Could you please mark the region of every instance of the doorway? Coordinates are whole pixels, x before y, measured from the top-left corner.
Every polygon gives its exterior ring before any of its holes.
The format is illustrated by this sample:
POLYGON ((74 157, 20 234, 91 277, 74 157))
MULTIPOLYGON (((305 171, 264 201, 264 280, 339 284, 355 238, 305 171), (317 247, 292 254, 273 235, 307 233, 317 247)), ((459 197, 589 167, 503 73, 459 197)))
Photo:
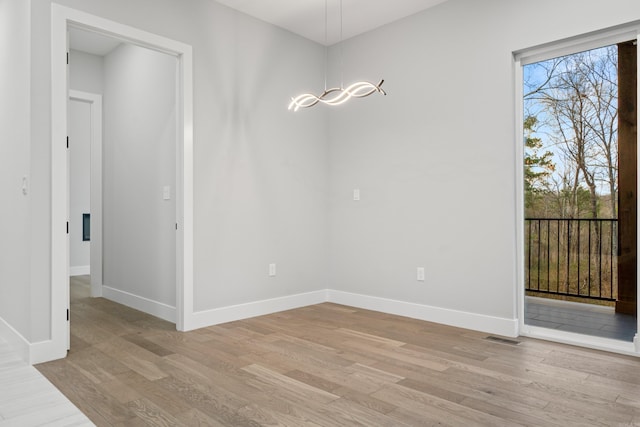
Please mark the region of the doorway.
POLYGON ((175 202, 175 222, 171 222, 175 240, 175 307, 169 307, 178 330, 191 330, 193 310, 193 159, 192 101, 193 97, 192 80, 192 55, 190 46, 92 15, 52 3, 52 230, 52 355, 63 358, 66 353, 66 343, 69 330, 68 312, 69 306, 69 261, 67 224, 68 176, 66 144, 62 146, 58 141, 65 141, 67 136, 67 109, 68 87, 66 58, 67 54, 67 33, 69 28, 77 28, 114 37, 129 44, 172 56, 175 60, 175 85, 174 92, 176 103, 175 113, 177 118, 173 136, 177 142, 173 150, 173 157, 175 168, 175 184, 168 184, 155 195, 166 201, 167 192, 175 202))
POLYGON ((551 48, 534 50, 516 56, 519 113, 518 121, 523 189, 520 243, 521 289, 519 305, 520 330, 523 334, 598 348, 628 352, 638 352, 637 287, 637 157, 636 153, 637 137, 637 32, 628 31, 619 34, 587 38, 551 48))
POLYGON ((83 257, 82 249, 95 248, 97 244, 85 241, 79 222, 87 214, 85 194, 91 181, 103 181, 103 191, 92 192, 93 199, 101 198, 103 207, 100 213, 105 220, 93 227, 100 227, 103 234, 100 244, 103 256, 93 260, 102 262, 102 276, 94 275, 93 293, 175 323, 176 277, 176 195, 176 60, 174 56, 73 27, 70 32, 69 69, 69 84, 72 89, 88 87, 104 94, 104 144, 90 153, 101 157, 102 174, 88 170, 82 159, 89 151, 80 135, 72 135, 72 130, 83 130, 82 104, 71 102, 68 112, 70 137, 69 142, 70 171, 79 173, 77 177, 71 176, 70 185, 71 192, 70 241, 72 269, 82 269, 76 265, 83 257), (78 206, 84 199, 85 211, 78 211, 78 206))
POLYGON ((102 297, 102 127, 102 95, 70 89, 68 109, 69 125, 69 140, 73 141, 69 149, 69 211, 70 227, 69 231, 70 259, 70 276, 89 275, 90 293, 91 297, 102 297))

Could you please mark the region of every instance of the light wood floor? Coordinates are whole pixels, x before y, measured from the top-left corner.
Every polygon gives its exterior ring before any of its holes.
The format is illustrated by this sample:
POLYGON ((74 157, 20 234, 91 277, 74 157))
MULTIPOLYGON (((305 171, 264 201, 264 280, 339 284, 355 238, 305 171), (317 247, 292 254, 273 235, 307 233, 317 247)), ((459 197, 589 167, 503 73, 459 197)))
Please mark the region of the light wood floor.
POLYGON ((72 307, 72 349, 66 359, 37 366, 53 383, 97 425, 163 425, 250 426, 274 425, 293 426, 416 426, 421 425, 480 426, 640 426, 640 359, 527 339, 516 345, 487 339, 485 334, 328 303, 184 333, 175 332, 173 325, 106 300, 83 297, 89 292, 76 282, 72 307))
POLYGON ((91 426, 91 422, 63 395, 33 367, 21 360, 5 341, 0 340, 0 426, 17 426, 21 427, 38 426, 91 426))

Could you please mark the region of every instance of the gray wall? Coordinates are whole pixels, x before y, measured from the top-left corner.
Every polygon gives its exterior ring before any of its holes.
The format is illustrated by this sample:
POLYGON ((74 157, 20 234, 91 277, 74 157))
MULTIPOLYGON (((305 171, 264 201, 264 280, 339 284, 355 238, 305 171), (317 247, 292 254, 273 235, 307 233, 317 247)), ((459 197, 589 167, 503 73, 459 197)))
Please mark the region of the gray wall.
MULTIPOLYGON (((325 108, 293 114, 285 110, 288 97, 302 90, 314 90, 323 79, 323 49, 315 44, 228 9, 210 0, 60 0, 59 3, 187 43, 194 47, 195 135, 195 309, 202 310, 329 287, 512 319, 515 313, 515 210, 514 91, 512 51, 639 19, 640 5, 636 0, 562 0, 525 1, 521 0, 452 0, 425 12, 347 42, 345 46, 345 79, 386 77, 389 96, 355 101, 327 114, 325 108), (415 266, 427 267, 427 281, 421 285, 415 281, 415 266), (278 262, 278 277, 267 278, 267 263, 278 262), (349 198, 354 187, 362 188, 362 201, 357 205, 349 198)), ((50 321, 50 28, 50 0, 0 0, 2 7, 12 6, 9 14, 0 14, 5 43, 0 49, 4 65, 10 57, 15 68, 3 67, 0 82, 12 96, 2 98, 2 146, 0 192, 16 209, 3 210, 1 255, 11 257, 0 272, 0 316, 33 342, 49 338, 50 321), (19 196, 21 175, 31 164, 32 192, 28 202, 19 196)))
POLYGON ((70 89, 97 94, 103 94, 104 86, 104 60, 102 56, 95 55, 71 49, 69 63, 69 85, 70 89))
MULTIPOLYGON (((104 95, 103 152, 103 233, 103 284, 113 289, 175 307, 175 182, 176 116, 175 103, 176 61, 174 57, 131 45, 122 44, 104 57, 72 50, 70 57, 70 88, 104 95), (171 200, 163 200, 163 186, 170 186, 171 200)), ((81 242, 81 223, 73 221, 83 212, 88 212, 90 171, 88 147, 80 147, 82 141, 71 139, 71 232, 71 267, 89 264, 88 242, 81 242)), ((84 123, 74 123, 72 117, 86 116, 90 110, 77 101, 70 110, 70 131, 81 131, 88 122, 88 117, 84 117, 84 123)))
MULTIPOLYGON (((69 155, 70 163, 69 167, 70 177, 70 257, 71 275, 79 267, 89 267, 90 257, 90 242, 82 240, 82 213, 90 213, 90 141, 91 135, 90 116, 91 108, 89 104, 79 101, 70 101, 68 115, 69 131, 71 140, 69 155)), ((69 89, 103 95, 103 57, 74 50, 70 50, 69 71, 69 89)))
POLYGON ((0 317, 28 340, 32 338, 30 305, 31 289, 30 262, 29 257, 31 248, 29 223, 31 194, 22 195, 22 176, 30 177, 30 101, 29 92, 30 12, 29 3, 22 0, 0 0, 0 94, 0 176, 0 259, 0 317))
MULTIPOLYGON (((353 78, 386 79, 387 98, 376 95, 330 112, 330 164, 330 282, 334 289, 508 319, 516 318, 516 185, 515 126, 515 90, 512 52, 640 19, 640 3, 634 0, 598 1, 451 0, 439 6, 344 43, 345 83, 353 78), (416 267, 426 268, 426 282, 416 281, 416 267), (352 188, 361 188, 361 202, 352 201, 352 188)), ((331 53, 336 65, 339 52, 336 47, 331 53)))
POLYGON ((91 153, 91 104, 76 100, 70 100, 68 106, 68 131, 70 139, 69 160, 69 243, 70 267, 70 275, 85 274, 90 264, 90 241, 83 241, 83 213, 90 213, 91 153))
POLYGON ((128 44, 122 44, 104 57, 103 225, 103 284, 108 287, 175 307, 176 289, 175 223, 176 219, 175 187, 176 143, 176 58, 171 56, 128 44), (170 186, 170 200, 163 200, 163 186, 170 186))
MULTIPOLYGON (((321 47, 288 32, 238 13, 209 0, 190 0, 187 8, 184 1, 166 0, 150 3, 143 0, 63 0, 61 4, 127 24, 192 45, 194 49, 194 153, 195 245, 194 298, 197 311, 326 288, 327 171, 326 116, 324 109, 305 115, 292 115, 286 108, 289 97, 302 87, 313 88, 323 79, 323 51, 321 47), (278 262, 278 277, 268 278, 267 267, 270 262, 278 262)), ((30 71, 41 82, 50 81, 50 55, 49 0, 32 0, 34 18, 41 24, 32 29, 33 44, 37 44, 39 68, 30 71)), ((42 278, 33 284, 45 303, 50 302, 50 237, 50 196, 48 192, 41 194, 38 224, 47 225, 38 238, 43 251, 33 258, 42 278)), ((40 184, 43 190, 49 188, 50 136, 32 142, 43 169, 40 184)), ((50 90, 48 86, 37 89, 36 125, 41 125, 50 114, 50 90)), ((40 331, 35 340, 48 339, 50 316, 47 310, 33 314, 40 331)))

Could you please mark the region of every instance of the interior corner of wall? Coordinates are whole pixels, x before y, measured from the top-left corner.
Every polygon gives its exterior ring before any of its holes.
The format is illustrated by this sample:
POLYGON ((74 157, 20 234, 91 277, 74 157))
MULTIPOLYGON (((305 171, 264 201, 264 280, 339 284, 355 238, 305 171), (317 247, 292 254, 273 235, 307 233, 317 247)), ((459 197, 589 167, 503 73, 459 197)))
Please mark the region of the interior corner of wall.
POLYGON ((2 341, 6 342, 13 352, 17 354, 20 358, 30 364, 31 354, 30 344, 27 339, 10 325, 7 321, 0 317, 0 345, 2 341))

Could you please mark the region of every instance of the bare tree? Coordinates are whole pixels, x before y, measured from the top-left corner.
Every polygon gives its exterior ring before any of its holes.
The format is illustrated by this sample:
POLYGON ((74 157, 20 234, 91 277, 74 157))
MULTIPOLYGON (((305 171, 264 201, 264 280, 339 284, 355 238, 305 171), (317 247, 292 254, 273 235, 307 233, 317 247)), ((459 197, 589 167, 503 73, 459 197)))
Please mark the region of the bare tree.
POLYGON ((610 46, 600 51, 600 55, 595 55, 591 52, 584 53, 590 58, 584 63, 587 68, 585 76, 591 93, 587 99, 593 112, 592 119, 588 121, 588 125, 591 129, 595 142, 603 155, 597 157, 596 167, 605 175, 600 179, 608 185, 610 194, 610 213, 613 217, 617 217, 617 205, 616 201, 618 172, 617 143, 618 117, 617 50, 617 46, 610 46))
POLYGON ((616 216, 617 168, 617 54, 616 45, 605 48, 566 56, 559 60, 554 60, 543 69, 552 74, 543 78, 543 85, 528 92, 533 97, 528 104, 540 109, 539 114, 543 115, 550 129, 548 136, 563 154, 566 160, 575 168, 574 181, 570 186, 575 193, 578 185, 584 184, 590 193, 590 217, 598 218, 598 190, 606 186, 611 195, 609 199, 611 214, 616 216))

